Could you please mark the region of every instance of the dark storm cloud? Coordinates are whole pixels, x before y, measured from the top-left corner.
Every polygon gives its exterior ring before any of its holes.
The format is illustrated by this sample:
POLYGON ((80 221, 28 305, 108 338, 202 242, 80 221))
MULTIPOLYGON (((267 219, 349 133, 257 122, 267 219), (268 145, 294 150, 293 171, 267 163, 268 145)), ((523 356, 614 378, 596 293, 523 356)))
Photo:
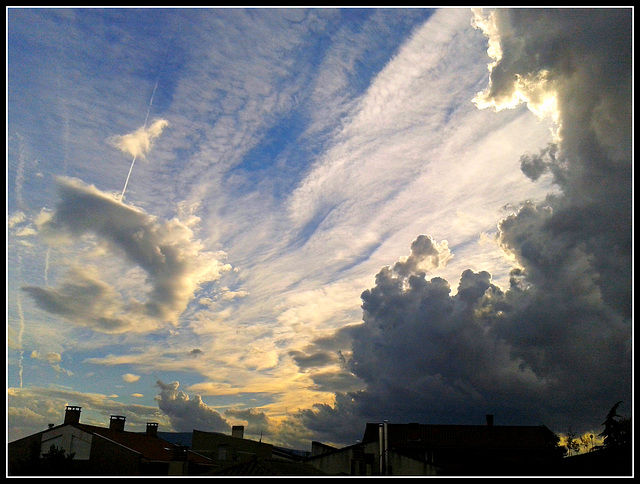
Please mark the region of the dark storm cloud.
POLYGON ((190 228, 177 220, 161 221, 139 209, 121 202, 114 197, 76 179, 60 178, 58 184, 60 199, 54 212, 45 214, 39 224, 40 235, 51 241, 71 245, 86 235, 93 235, 110 249, 111 255, 119 257, 127 264, 139 267, 146 273, 150 289, 144 302, 125 300, 114 285, 103 281, 98 269, 85 266, 75 268, 69 272, 65 282, 57 288, 24 287, 41 308, 81 325, 105 332, 146 331, 166 322, 175 323, 200 283, 217 279, 228 267, 215 260, 215 255, 203 250, 190 228))
POLYGON ((452 295, 448 282, 440 278, 427 279, 421 274, 401 275, 385 268, 378 274, 375 287, 362 293, 364 322, 354 336, 353 354, 350 364, 352 371, 367 383, 367 390, 355 399, 367 414, 375 409, 395 418, 419 417, 427 421, 448 421, 482 415, 485 410, 496 410, 496 406, 519 407, 523 403, 508 401, 518 395, 527 395, 527 405, 542 403, 546 394, 555 388, 555 382, 543 374, 537 374, 528 362, 516 354, 508 343, 494 332, 495 321, 507 317, 509 304, 504 292, 492 284, 489 273, 466 271, 462 274, 456 295, 452 295))
MULTIPOLYGON (((626 317, 630 317, 631 297, 631 125, 631 9, 499 9, 495 16, 498 30, 510 33, 499 37, 503 52, 502 58, 491 74, 490 96, 497 99, 507 96, 514 87, 507 80, 519 74, 544 70, 549 72, 546 90, 555 92, 560 116, 559 144, 556 151, 541 152, 536 163, 523 163, 523 171, 530 177, 534 167, 550 169, 563 195, 547 202, 553 213, 548 217, 545 211, 537 210, 541 217, 537 232, 524 243, 525 233, 517 231, 522 223, 514 220, 502 229, 505 246, 521 256, 527 257, 526 250, 544 243, 546 259, 556 259, 566 253, 574 265, 579 264, 576 258, 580 249, 589 259, 589 265, 598 278, 598 286, 607 302, 626 317)), ((530 258, 529 277, 543 277, 546 273, 532 272, 544 269, 530 258)), ((528 210, 521 216, 531 222, 532 215, 528 210)))
POLYGON ((199 395, 191 397, 187 394, 178 390, 179 382, 175 381, 167 384, 161 381, 157 381, 157 385, 160 389, 159 393, 155 398, 158 404, 158 408, 170 418, 173 430, 177 432, 190 432, 195 429, 204 431, 215 432, 223 432, 228 433, 231 427, 227 421, 216 411, 204 403, 199 395))
POLYGON ((352 391, 362 387, 362 381, 354 375, 348 367, 348 360, 351 353, 351 345, 357 326, 351 325, 342 328, 330 336, 324 336, 316 339, 301 351, 296 350, 290 351, 289 355, 301 370, 309 375, 315 390, 324 392, 339 393, 352 391))
POLYGON ((301 369, 312 367, 323 366, 327 365, 334 361, 333 355, 326 353, 318 352, 311 354, 306 354, 300 351, 290 351, 290 355, 301 369))
POLYGON ((480 423, 485 413, 496 413, 498 423, 546 424, 557 432, 597 429, 607 411, 616 400, 631 402, 631 10, 585 9, 499 9, 493 13, 493 39, 499 41, 502 54, 492 68, 489 88, 482 96, 497 107, 514 98, 518 89, 535 85, 527 94, 530 105, 543 99, 555 99, 560 129, 557 143, 520 158, 522 171, 534 181, 548 173, 560 190, 542 202, 527 202, 499 223, 499 242, 517 261, 508 288, 495 287, 488 272, 463 271, 455 292, 444 278, 427 278, 417 259, 439 261, 433 240, 422 235, 412 244, 412 255, 378 272, 374 286, 362 293, 363 323, 354 329, 349 369, 367 384, 365 391, 339 394, 333 407, 325 405, 298 414, 307 427, 326 430, 333 423, 341 430, 348 419, 358 429, 368 420, 420 421, 427 423, 480 423), (527 78, 530 84, 515 81, 527 78))
POLYGON ((554 182, 560 185, 564 185, 564 173, 563 168, 560 162, 557 158, 557 144, 554 143, 543 149, 537 154, 527 154, 521 156, 520 161, 521 171, 529 178, 533 181, 537 181, 540 177, 546 173, 551 173, 553 177, 554 182))
POLYGON ((337 393, 343 393, 351 391, 362 386, 361 381, 350 371, 341 369, 333 371, 331 370, 313 373, 311 376, 315 389, 319 391, 337 393))

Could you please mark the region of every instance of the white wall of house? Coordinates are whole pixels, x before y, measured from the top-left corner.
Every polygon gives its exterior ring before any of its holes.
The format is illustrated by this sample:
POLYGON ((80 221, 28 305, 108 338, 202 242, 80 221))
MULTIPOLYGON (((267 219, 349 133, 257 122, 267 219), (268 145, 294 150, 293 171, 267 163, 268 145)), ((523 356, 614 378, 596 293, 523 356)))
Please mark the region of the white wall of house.
POLYGON ((73 460, 88 460, 90 455, 92 435, 68 424, 57 428, 52 429, 43 433, 41 443, 41 455, 47 453, 53 444, 57 448, 64 449, 65 454, 75 454, 73 460))

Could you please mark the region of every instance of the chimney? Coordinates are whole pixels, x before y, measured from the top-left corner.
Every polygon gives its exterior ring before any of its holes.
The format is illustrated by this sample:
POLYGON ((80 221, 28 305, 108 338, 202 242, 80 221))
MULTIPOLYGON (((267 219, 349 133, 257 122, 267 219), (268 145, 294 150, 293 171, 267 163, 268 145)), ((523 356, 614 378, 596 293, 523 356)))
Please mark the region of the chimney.
POLYGON ((486 417, 486 422, 489 427, 493 426, 493 415, 491 414, 487 414, 486 417))
POLYGON ((150 422, 149 421, 146 425, 146 433, 144 433, 148 436, 153 436, 153 437, 157 436, 158 427, 158 423, 150 422))
POLYGON ((110 422, 109 429, 114 430, 120 431, 124 431, 124 429, 126 417, 117 415, 112 415, 110 418, 110 422))
POLYGON ((77 406, 73 406, 67 405, 65 412, 64 424, 78 424, 80 420, 81 407, 77 406))
POLYGON ((238 438, 243 439, 244 433, 244 426, 241 425, 237 425, 232 427, 232 436, 238 438))

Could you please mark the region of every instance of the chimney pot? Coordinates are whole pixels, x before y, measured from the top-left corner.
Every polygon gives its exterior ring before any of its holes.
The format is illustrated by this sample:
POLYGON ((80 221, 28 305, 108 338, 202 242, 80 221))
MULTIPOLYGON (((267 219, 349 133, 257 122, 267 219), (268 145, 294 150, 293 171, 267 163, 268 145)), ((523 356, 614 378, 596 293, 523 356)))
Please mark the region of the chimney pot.
POLYGON ((158 427, 158 423, 150 422, 149 421, 146 425, 146 435, 151 436, 157 436, 158 427))
POLYGON ((112 415, 110 418, 110 422, 109 429, 114 430, 120 431, 124 431, 126 417, 118 415, 112 415))
POLYGON ((240 425, 238 425, 232 427, 232 436, 235 437, 242 439, 244 435, 244 426, 240 425))
POLYGON ((75 424, 79 423, 80 419, 81 407, 79 406, 75 406, 67 405, 65 411, 64 424, 75 424))
POLYGON ((487 414, 486 416, 486 420, 487 426, 493 426, 493 415, 491 414, 487 414))

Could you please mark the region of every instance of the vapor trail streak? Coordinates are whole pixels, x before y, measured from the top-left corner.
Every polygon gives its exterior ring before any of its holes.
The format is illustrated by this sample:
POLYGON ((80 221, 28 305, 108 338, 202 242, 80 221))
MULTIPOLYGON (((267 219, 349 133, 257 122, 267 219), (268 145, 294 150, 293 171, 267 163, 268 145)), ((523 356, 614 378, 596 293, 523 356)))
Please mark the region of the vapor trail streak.
POLYGON ((130 167, 125 183, 120 199, 121 200, 123 200, 127 185, 128 185, 129 179, 135 162, 137 157, 137 156, 138 155, 134 156, 131 164, 130 167))
MULTIPOLYGON (((19 355, 19 373, 20 387, 22 390, 23 384, 23 358, 24 354, 23 345, 23 338, 25 330, 24 314, 23 311, 21 297, 20 293, 18 291, 17 296, 17 305, 19 317, 19 324, 18 341, 20 354, 19 355)), ((19 269, 21 273, 22 258, 19 254, 18 259, 19 269)))
MULTIPOLYGON (((154 88, 151 95, 148 107, 143 126, 143 128, 146 128, 148 120, 156 90, 158 86, 158 81, 155 82, 154 88)), ((120 201, 124 199, 124 195, 126 190, 133 167, 137 157, 137 154, 133 158, 127 177, 125 183, 122 193, 120 197, 120 201)))
POLYGON ((144 123, 144 127, 146 128, 147 123, 150 112, 155 94, 156 90, 158 86, 158 81, 156 81, 152 94, 150 99, 148 108, 144 123))

